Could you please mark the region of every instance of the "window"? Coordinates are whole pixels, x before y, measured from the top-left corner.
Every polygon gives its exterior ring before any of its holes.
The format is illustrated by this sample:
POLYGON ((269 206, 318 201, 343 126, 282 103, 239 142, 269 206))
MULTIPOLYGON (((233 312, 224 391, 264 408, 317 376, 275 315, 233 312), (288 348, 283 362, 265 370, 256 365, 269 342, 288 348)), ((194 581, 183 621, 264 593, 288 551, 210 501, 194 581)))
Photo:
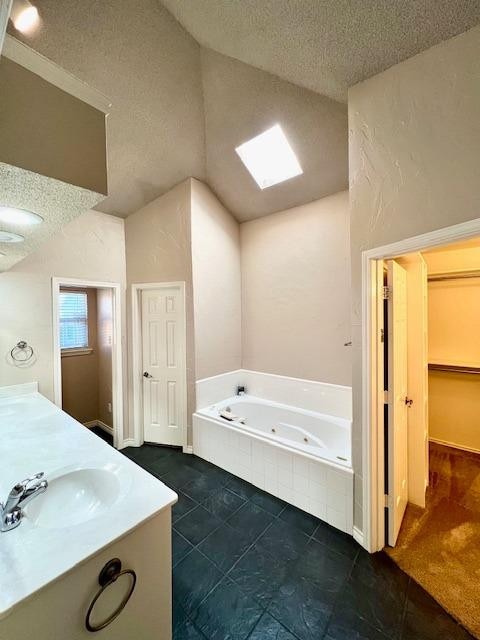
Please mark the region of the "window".
POLYGON ((88 348, 88 313, 87 292, 60 291, 59 300, 60 330, 60 345, 61 349, 84 349, 88 348))
POLYGON ((236 148, 237 153, 246 167, 261 189, 267 188, 304 173, 301 166, 281 127, 277 124, 259 135, 236 148))

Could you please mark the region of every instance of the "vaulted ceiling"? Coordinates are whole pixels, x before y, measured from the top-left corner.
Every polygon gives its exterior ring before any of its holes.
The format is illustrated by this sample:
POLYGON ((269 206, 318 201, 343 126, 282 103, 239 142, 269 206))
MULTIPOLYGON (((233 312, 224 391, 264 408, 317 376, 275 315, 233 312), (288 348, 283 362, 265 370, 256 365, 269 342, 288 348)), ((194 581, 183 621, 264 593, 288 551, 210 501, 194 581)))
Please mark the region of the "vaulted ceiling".
POLYGON ((464 31, 480 22, 480 1, 473 0, 295 0, 161 0, 185 28, 203 45, 337 100, 346 101, 348 87, 376 74, 440 42, 464 31))
POLYGON ((101 0, 35 0, 43 24, 32 36, 23 36, 10 27, 10 33, 108 96, 114 104, 108 119, 109 196, 97 209, 124 217, 190 176, 206 181, 239 220, 250 219, 316 199, 348 187, 346 87, 480 21, 480 4, 471 0, 405 0, 401 3, 376 0, 353 2, 346 0, 208 0, 101 0), (304 174, 281 184, 261 191, 242 165, 234 148, 279 121, 299 158, 304 174))

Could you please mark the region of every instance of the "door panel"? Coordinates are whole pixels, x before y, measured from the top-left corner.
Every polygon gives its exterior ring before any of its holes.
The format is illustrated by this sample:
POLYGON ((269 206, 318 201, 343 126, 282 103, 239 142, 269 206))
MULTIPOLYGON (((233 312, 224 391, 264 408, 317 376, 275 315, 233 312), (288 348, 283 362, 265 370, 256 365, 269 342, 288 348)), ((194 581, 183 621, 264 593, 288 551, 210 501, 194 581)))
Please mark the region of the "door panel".
POLYGON ((407 273, 397 262, 391 260, 387 262, 387 279, 389 291, 388 306, 388 460, 388 485, 389 491, 388 508, 388 542, 391 546, 395 545, 398 535, 408 500, 408 451, 407 378, 408 373, 407 364, 407 273))
POLYGON ((183 289, 173 286, 152 290, 143 290, 142 295, 142 331, 144 419, 144 441, 172 445, 183 445, 186 426, 186 411, 185 316, 183 289))

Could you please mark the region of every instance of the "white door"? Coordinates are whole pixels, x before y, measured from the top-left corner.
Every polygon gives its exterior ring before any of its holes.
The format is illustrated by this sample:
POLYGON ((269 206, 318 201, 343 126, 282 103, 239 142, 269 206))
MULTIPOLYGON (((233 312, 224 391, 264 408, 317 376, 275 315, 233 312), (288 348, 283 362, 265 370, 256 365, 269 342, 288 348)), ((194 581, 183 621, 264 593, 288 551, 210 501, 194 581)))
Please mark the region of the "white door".
POLYGON ((186 403, 185 318, 184 290, 182 285, 172 285, 156 289, 142 290, 142 325, 144 440, 148 442, 171 445, 184 445, 187 412, 186 403))
POLYGON ((388 486, 389 490, 388 505, 388 545, 395 546, 408 500, 408 439, 407 356, 407 275, 405 269, 394 261, 387 261, 388 307, 388 486))

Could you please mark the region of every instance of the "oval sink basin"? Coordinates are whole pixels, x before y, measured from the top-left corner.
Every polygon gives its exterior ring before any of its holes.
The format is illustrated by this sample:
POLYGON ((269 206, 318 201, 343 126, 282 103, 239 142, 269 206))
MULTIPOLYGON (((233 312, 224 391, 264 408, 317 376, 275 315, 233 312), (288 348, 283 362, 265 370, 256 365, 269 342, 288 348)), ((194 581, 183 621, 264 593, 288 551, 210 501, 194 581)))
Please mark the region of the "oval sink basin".
POLYGON ((47 528, 64 528, 85 522, 98 516, 116 502, 120 494, 120 481, 114 472, 108 470, 95 468, 86 468, 72 471, 49 480, 49 485, 46 491, 33 499, 25 508, 25 516, 36 525, 47 528))

